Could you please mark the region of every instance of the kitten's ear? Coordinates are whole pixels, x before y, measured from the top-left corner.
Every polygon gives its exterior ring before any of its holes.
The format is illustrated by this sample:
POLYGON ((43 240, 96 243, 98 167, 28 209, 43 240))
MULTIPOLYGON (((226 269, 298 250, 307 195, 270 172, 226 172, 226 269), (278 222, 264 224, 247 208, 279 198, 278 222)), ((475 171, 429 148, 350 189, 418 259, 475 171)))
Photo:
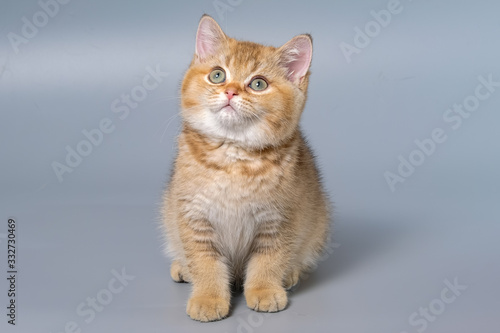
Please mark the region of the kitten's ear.
POLYGON ((199 24, 197 32, 195 53, 199 61, 202 61, 216 52, 221 43, 225 42, 226 36, 220 27, 214 19, 208 15, 204 14, 202 17, 199 24))
POLYGON ((310 35, 304 34, 295 37, 277 50, 280 52, 280 62, 288 71, 288 79, 294 83, 299 84, 308 71, 311 63, 312 55, 312 39, 310 35))

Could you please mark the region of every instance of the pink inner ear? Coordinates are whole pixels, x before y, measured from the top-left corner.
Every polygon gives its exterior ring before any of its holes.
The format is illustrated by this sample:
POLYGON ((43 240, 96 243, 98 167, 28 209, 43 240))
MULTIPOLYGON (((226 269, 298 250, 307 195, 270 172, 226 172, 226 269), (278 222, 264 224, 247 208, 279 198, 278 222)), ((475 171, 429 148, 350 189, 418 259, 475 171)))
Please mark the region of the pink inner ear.
POLYGON ((207 17, 203 17, 199 25, 196 40, 196 53, 199 57, 201 61, 202 60, 214 54, 222 40, 225 37, 222 31, 215 21, 211 18, 207 17))
POLYGON ((282 60, 288 70, 288 74, 289 78, 292 82, 297 83, 308 71, 310 66, 312 55, 312 46, 311 42, 309 38, 304 36, 300 36, 293 39, 284 45, 282 60))

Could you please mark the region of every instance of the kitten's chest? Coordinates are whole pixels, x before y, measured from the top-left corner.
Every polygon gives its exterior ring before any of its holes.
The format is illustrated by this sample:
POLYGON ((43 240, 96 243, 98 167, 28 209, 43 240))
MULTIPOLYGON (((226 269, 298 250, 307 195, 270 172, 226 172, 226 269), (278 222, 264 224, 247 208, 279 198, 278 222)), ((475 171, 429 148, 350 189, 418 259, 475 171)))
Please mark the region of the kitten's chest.
POLYGON ((250 159, 244 152, 231 146, 227 146, 214 151, 204 159, 203 168, 190 172, 196 177, 190 180, 191 184, 190 190, 194 196, 194 211, 202 211, 212 224, 222 224, 235 223, 239 221, 259 223, 266 219, 263 212, 273 212, 272 204, 273 198, 280 185, 280 173, 278 169, 267 164, 261 159, 257 158, 250 159))
POLYGON ((220 173, 211 177, 196 193, 189 208, 191 212, 204 218, 214 227, 217 237, 218 245, 224 252, 232 257, 241 258, 245 256, 260 228, 265 227, 266 229, 275 227, 281 219, 281 215, 269 194, 272 187, 262 178, 257 177, 251 180, 231 177, 224 173, 220 173))
POLYGON ((209 219, 212 223, 230 223, 229 219, 239 220, 249 222, 259 223, 267 220, 268 218, 264 212, 271 212, 275 210, 272 204, 272 197, 270 193, 274 188, 266 183, 265 179, 257 177, 253 179, 237 179, 223 175, 219 175, 211 178, 203 188, 200 188, 199 194, 204 200, 204 209, 208 213, 209 219))
POLYGON ((189 149, 184 150, 187 155, 181 155, 181 160, 189 163, 183 163, 181 169, 183 173, 178 179, 182 179, 184 190, 182 195, 184 211, 188 218, 208 221, 213 227, 217 236, 217 245, 227 254, 233 257, 242 258, 248 250, 260 228, 264 227, 268 230, 275 228, 283 220, 280 211, 280 190, 283 177, 283 165, 279 165, 271 158, 248 152, 232 145, 224 144, 214 149, 196 149, 196 145, 191 145, 189 149))

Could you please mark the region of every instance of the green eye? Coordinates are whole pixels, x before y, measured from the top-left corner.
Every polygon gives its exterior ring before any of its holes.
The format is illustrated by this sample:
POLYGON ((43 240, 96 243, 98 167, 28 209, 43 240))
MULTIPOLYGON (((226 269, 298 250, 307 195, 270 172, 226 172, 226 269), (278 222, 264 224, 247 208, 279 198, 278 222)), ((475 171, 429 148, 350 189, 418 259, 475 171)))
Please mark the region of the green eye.
POLYGON ((220 69, 214 69, 209 75, 209 79, 211 82, 216 84, 224 82, 226 77, 224 70, 220 69))
POLYGON ((252 80, 249 85, 250 88, 256 91, 261 91, 267 88, 268 86, 268 84, 264 79, 260 78, 256 78, 252 80))

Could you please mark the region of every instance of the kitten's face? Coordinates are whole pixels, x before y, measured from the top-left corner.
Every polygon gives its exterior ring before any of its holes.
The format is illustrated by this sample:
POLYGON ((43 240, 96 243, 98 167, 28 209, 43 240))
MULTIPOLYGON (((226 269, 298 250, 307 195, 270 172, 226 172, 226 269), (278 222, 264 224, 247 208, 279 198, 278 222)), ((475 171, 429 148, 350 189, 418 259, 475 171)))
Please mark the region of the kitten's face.
POLYGON ((260 148, 278 144, 289 136, 296 130, 305 102, 311 53, 310 37, 303 35, 295 38, 280 48, 276 48, 248 42, 240 42, 225 36, 213 19, 205 15, 201 21, 198 31, 195 57, 185 76, 182 86, 182 106, 184 120, 194 128, 211 139, 222 141, 230 141, 249 148, 260 148))

